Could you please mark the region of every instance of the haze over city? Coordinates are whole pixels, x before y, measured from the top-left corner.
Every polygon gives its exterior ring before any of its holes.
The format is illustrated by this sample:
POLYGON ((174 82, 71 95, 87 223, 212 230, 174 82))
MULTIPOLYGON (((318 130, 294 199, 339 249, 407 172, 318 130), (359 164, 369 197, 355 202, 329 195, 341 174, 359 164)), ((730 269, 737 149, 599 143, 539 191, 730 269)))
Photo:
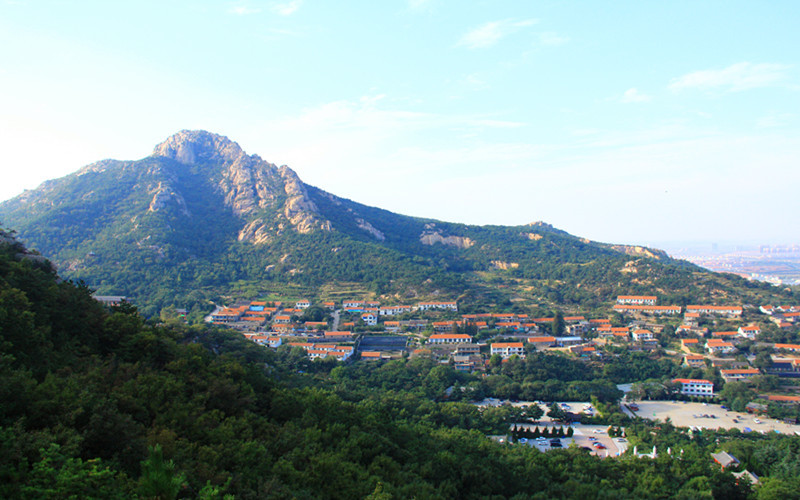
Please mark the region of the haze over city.
POLYGON ((0 5, 0 141, 6 166, 0 196, 4 200, 102 158, 140 159, 165 137, 181 129, 205 129, 225 135, 270 162, 290 165, 305 182, 356 201, 405 214, 475 224, 522 224, 540 219, 571 233, 597 240, 641 244, 670 241, 796 243, 800 144, 798 129, 798 5, 794 2, 615 3, 499 2, 469 4, 434 0, 329 3, 294 1, 82 3, 8 1, 0 5))

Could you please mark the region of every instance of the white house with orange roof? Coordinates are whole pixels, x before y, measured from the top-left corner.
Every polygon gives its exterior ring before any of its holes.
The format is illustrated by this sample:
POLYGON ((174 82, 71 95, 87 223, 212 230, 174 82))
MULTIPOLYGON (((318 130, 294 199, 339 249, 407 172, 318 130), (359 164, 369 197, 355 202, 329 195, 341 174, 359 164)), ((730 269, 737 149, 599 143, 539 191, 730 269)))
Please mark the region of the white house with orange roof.
POLYGON ((657 301, 657 296, 623 295, 617 297, 616 304, 629 305, 656 305, 657 301))
POLYGON ((425 311, 434 309, 447 310, 458 311, 457 302, 422 302, 417 304, 417 310, 425 311))
POLYGON ((490 348, 491 355, 498 354, 503 358, 507 358, 513 355, 524 356, 524 344, 521 342, 511 342, 509 343, 495 343, 491 344, 491 350, 490 348))
POLYGON ((437 344, 470 343, 472 342, 472 336, 465 334, 444 333, 440 334, 434 334, 430 336, 427 343, 430 344, 437 344))
POLYGON ((613 310, 622 313, 635 313, 653 315, 676 315, 681 313, 682 309, 680 306, 668 306, 646 305, 635 305, 617 304, 613 306, 613 310))
POLYGON ((740 306, 724 306, 702 305, 687 305, 686 308, 687 313, 696 313, 708 315, 717 315, 733 317, 741 316, 743 312, 743 308, 740 306))
POLYGON ((361 320, 368 326, 373 326, 377 325, 378 321, 378 317, 376 314, 369 312, 371 313, 363 313, 361 316, 361 320))
POLYGON ((738 381, 744 381, 749 379, 755 376, 760 374, 760 370, 753 368, 747 369, 721 369, 720 373, 725 382, 738 381))
POLYGON ((709 353, 717 355, 720 354, 727 354, 733 352, 735 349, 734 345, 730 342, 719 339, 709 339, 706 343, 706 349, 709 353))
POLYGON ((295 307, 297 309, 306 309, 310 307, 311 306, 311 302, 309 300, 305 299, 301 299, 296 302, 295 307))
POLYGON ((652 331, 645 329, 637 329, 630 333, 634 341, 641 342, 651 341, 656 340, 654 335, 652 331))
POLYGON ((700 355, 692 354, 686 354, 684 357, 684 364, 689 367, 694 368, 701 368, 705 367, 705 360, 704 356, 700 355))
POLYGON ((672 381, 681 385, 681 394, 692 396, 697 396, 712 397, 714 394, 713 382, 703 379, 687 379, 679 378, 672 381))
POLYGON ((751 324, 746 326, 742 326, 738 328, 738 332, 739 336, 752 340, 754 340, 760 334, 761 330, 759 326, 754 324, 751 324))

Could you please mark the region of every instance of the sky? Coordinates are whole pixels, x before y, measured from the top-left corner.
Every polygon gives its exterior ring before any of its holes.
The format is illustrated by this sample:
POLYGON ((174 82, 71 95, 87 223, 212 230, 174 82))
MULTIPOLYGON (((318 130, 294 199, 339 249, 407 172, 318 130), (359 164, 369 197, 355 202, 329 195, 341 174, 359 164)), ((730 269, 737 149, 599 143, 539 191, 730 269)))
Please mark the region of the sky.
POLYGON ((271 163, 291 166, 305 182, 346 198, 405 214, 463 223, 514 225, 541 220, 573 234, 599 241, 647 245, 678 241, 782 244, 800 242, 800 29, 800 1, 680 1, 671 2, 394 0, 376 2, 303 0, 181 1, 68 1, 0 0, 0 201, 104 158, 132 160, 149 156, 154 146, 181 129, 202 129, 225 135, 271 163))

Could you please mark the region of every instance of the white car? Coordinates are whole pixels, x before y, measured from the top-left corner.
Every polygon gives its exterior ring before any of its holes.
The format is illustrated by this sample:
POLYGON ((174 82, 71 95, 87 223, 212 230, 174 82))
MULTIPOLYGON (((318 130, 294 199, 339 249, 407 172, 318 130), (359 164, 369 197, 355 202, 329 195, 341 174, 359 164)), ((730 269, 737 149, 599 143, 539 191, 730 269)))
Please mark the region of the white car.
POLYGON ((756 424, 761 424, 761 420, 760 420, 757 418, 755 418, 754 421, 756 424))

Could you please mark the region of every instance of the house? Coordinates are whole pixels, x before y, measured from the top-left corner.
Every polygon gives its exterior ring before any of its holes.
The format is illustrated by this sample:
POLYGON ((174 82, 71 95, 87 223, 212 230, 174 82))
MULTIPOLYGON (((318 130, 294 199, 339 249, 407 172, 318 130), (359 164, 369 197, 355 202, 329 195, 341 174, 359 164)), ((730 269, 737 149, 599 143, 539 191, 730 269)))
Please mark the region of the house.
POLYGON ((736 349, 731 342, 724 341, 720 339, 711 339, 706 342, 706 348, 709 353, 717 355, 722 354, 727 354, 732 352, 736 349))
POLYGON ((245 336, 256 343, 260 345, 269 346, 267 347, 275 348, 279 347, 282 343, 282 338, 275 336, 271 336, 259 334, 252 334, 248 335, 246 334, 245 336))
POLYGON ((781 404, 800 404, 800 396, 775 395, 770 395, 766 397, 769 401, 774 402, 781 404))
POLYGON ((394 316, 403 314, 412 311, 412 307, 403 305, 397 306, 383 306, 379 308, 379 315, 384 316, 394 316))
POLYGON ((649 330, 645 329, 637 329, 631 333, 633 340, 638 342, 651 341, 656 340, 653 333, 649 330))
POLYGON ((694 396, 712 397, 714 394, 713 382, 703 379, 674 379, 673 382, 681 385, 680 393, 685 395, 694 396))
POLYGON ((754 368, 747 369, 721 369, 720 373, 722 377, 725 382, 738 381, 743 381, 748 380, 756 375, 760 374, 759 370, 754 368))
POLYGON ((457 324, 455 321, 443 321, 439 322, 433 322, 432 324, 435 332, 447 332, 451 331, 456 328, 457 324))
POLYGON ((491 355, 499 354, 503 358, 507 358, 513 355, 524 356, 524 346, 522 342, 512 342, 510 343, 495 343, 491 345, 491 355))
POLYGON ((92 297, 99 302, 106 306, 118 306, 124 302, 128 302, 127 297, 125 296, 111 296, 93 295, 92 297))
POLYGON ((779 350, 786 350, 792 352, 799 352, 800 350, 800 344, 775 343, 774 345, 774 349, 779 350))
POLYGON ((692 368, 705 368, 705 360, 704 356, 700 355, 692 355, 688 354, 684 356, 684 364, 692 368))
POLYGON ((583 341, 582 337, 572 336, 566 336, 562 337, 556 337, 555 340, 557 347, 566 347, 576 345, 582 343, 583 341))
POLYGON ((291 322, 291 316, 287 315, 276 315, 274 318, 273 323, 278 324, 287 324, 291 322))
POLYGON ((242 311, 237 309, 224 308, 221 310, 216 312, 211 315, 211 321, 215 323, 230 323, 238 321, 242 315, 242 311))
POLYGON ((764 314, 770 315, 774 314, 775 310, 775 307, 771 305, 763 305, 759 307, 759 310, 764 314))
POLYGON ((747 470, 739 472, 733 472, 732 474, 736 479, 736 483, 738 486, 741 480, 746 479, 749 483, 749 484, 754 486, 760 484, 760 480, 757 475, 747 470))
POLYGON ((675 331, 676 335, 691 335, 704 336, 708 333, 708 329, 704 327, 701 327, 689 324, 681 324, 675 331))
POLYGON ((361 301, 343 301, 343 308, 363 308, 365 302, 361 301))
POLYGON ((741 316, 743 311, 742 306, 723 306, 701 305, 686 305, 686 311, 709 315, 717 315, 733 317, 741 316))
POLYGON ((377 325, 378 319, 377 315, 376 315, 372 313, 365 313, 361 315, 361 320, 368 326, 373 326, 377 325))
POLYGON ((305 299, 301 299, 296 302, 295 307, 297 309, 306 309, 310 307, 311 306, 311 302, 310 301, 305 299))
POLYGON ((729 467, 738 465, 739 463, 738 459, 734 456, 724 451, 719 452, 711 454, 714 461, 722 467, 723 470, 729 467))
POLYGON ((474 355, 480 355, 480 346, 476 344, 461 344, 456 348, 455 355, 465 355, 469 356, 474 355))
POLYGON ((398 321, 387 321, 383 323, 386 330, 386 331, 391 332, 399 332, 401 328, 400 326, 400 322, 398 321))
POLYGON ((465 334, 459 334, 448 333, 444 334, 432 334, 428 340, 428 344, 439 344, 462 343, 472 343, 472 336, 465 334))
POLYGON ((322 303, 323 308, 330 310, 334 310, 335 308, 335 302, 329 301, 322 303))
POLYGON ((681 339, 681 343, 683 347, 687 348, 697 346, 699 345, 699 340, 695 338, 688 338, 686 339, 681 339))
POLYGON ((556 342, 556 338, 552 336, 537 336, 528 338, 528 343, 533 344, 536 349, 540 350, 555 346, 556 342))
POLYGON ((347 331, 332 331, 324 333, 324 339, 330 339, 341 340, 346 341, 352 339, 354 333, 347 331))
POLYGON ((434 309, 447 310, 457 311, 458 310, 456 302, 424 302, 417 305, 417 310, 425 311, 434 309))
POLYGON ((376 351, 362 351, 360 355, 362 359, 374 361, 383 359, 382 358, 382 356, 380 352, 376 351))
POLYGON ((751 325, 743 326, 738 328, 738 335, 747 339, 754 340, 760 334, 761 330, 759 326, 754 324, 749 324, 751 325))
POLYGON ((613 310, 622 313, 634 313, 658 315, 673 315, 680 314, 682 310, 680 306, 666 306, 644 305, 629 305, 617 304, 613 306, 613 310))
POLYGON ((641 296, 629 295, 627 296, 618 296, 616 300, 617 304, 626 305, 656 305, 657 300, 657 296, 641 296))

